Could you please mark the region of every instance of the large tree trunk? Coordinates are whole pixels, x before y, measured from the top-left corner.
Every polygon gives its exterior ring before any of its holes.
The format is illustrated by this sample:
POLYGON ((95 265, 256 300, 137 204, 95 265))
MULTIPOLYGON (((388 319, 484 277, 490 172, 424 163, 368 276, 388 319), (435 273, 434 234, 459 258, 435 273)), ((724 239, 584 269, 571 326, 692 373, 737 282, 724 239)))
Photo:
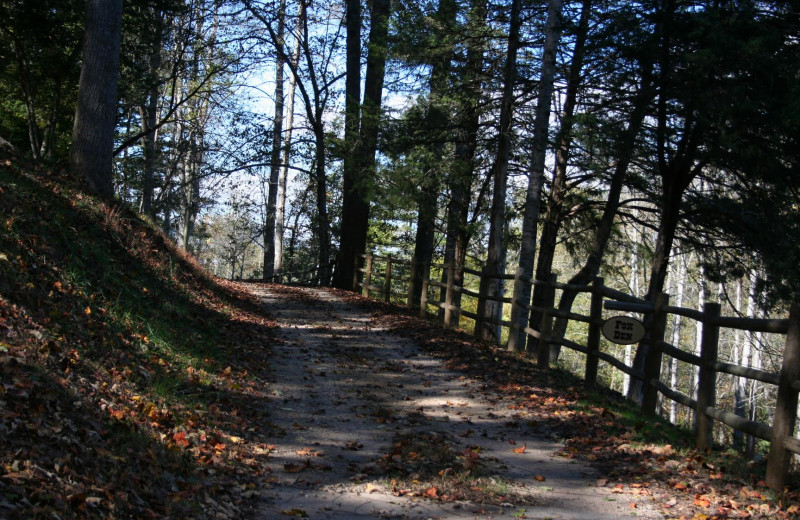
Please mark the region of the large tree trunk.
POLYGON ((270 173, 266 204, 266 218, 263 234, 264 251, 263 256, 263 269, 262 276, 264 280, 271 279, 274 273, 275 252, 276 208, 278 196, 283 125, 284 99, 284 43, 286 0, 281 0, 279 9, 278 18, 276 63, 275 76, 275 104, 273 121, 272 144, 270 159, 270 173))
POLYGON ((70 165, 72 169, 85 175, 92 190, 103 197, 113 198, 113 174, 112 167, 114 130, 116 115, 116 93, 121 36, 122 0, 89 0, 87 4, 86 29, 75 119, 70 154, 70 165))
MULTIPOLYGON (((548 141, 549 120, 555 74, 555 59, 560 36, 562 0, 550 0, 546 25, 545 42, 534 126, 534 132, 529 173, 529 182, 526 195, 523 219, 519 266, 522 275, 528 278, 532 278, 537 239, 536 235, 544 173, 546 152, 548 141)), ((512 316, 512 322, 520 326, 525 326, 527 311, 521 306, 516 306, 516 315, 512 316)), ((512 341, 510 347, 514 350, 523 350, 527 334, 520 330, 516 334, 516 342, 512 341)), ((520 296, 523 302, 530 301, 531 283, 522 283, 520 296)))
MULTIPOLYGON (((503 242, 505 228, 506 194, 509 161, 511 146, 511 128, 513 115, 515 84, 517 65, 517 52, 520 45, 520 0, 512 0, 506 58, 503 77, 503 86, 499 124, 497 154, 493 170, 493 189, 487 257, 484 271, 488 275, 502 275, 505 271, 505 258, 503 242)), ((478 313, 486 320, 499 321, 502 311, 502 303, 486 299, 483 309, 479 309, 478 313)), ((498 278, 490 279, 482 276, 481 281, 486 287, 486 294, 490 297, 499 298, 503 296, 503 282, 498 278)), ((483 321, 480 333, 483 339, 499 342, 498 328, 487 321, 483 321)))
MULTIPOLYGON (((374 0, 371 12, 371 28, 369 38, 366 75, 364 85, 364 102, 360 112, 360 126, 356 142, 347 142, 356 155, 348 161, 352 167, 349 177, 344 179, 342 218, 342 231, 334 286, 348 290, 356 290, 358 259, 365 251, 369 220, 370 191, 374 175, 385 68, 390 0, 374 0)), ((356 63, 351 63, 360 57, 360 44, 357 51, 351 49, 351 36, 355 39, 355 19, 351 20, 351 11, 356 11, 358 0, 348 0, 348 39, 346 116, 351 119, 355 114, 356 120, 348 119, 345 126, 350 138, 354 137, 353 126, 358 125, 358 110, 352 106, 354 95, 357 101, 358 91, 353 83, 360 80, 360 68, 355 68, 356 63)), ((357 28, 360 32, 360 21, 357 28)))

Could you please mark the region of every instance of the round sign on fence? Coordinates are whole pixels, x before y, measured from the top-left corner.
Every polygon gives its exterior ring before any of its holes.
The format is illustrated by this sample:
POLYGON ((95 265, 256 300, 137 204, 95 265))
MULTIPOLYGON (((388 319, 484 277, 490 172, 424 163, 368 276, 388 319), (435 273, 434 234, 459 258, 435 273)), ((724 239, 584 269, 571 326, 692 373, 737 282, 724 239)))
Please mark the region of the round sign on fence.
POLYGON ((645 336, 645 329, 643 323, 637 319, 626 316, 617 316, 605 320, 602 326, 602 332, 605 338, 617 344, 631 344, 639 342, 645 336))

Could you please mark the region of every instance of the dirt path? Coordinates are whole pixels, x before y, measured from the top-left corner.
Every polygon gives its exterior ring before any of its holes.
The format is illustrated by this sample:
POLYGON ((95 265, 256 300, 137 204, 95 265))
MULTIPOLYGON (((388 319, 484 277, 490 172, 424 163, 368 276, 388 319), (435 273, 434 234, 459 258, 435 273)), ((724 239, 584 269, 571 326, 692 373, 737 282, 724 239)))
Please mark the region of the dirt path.
MULTIPOLYGON (((525 423, 514 418, 500 395, 493 395, 483 384, 451 371, 410 341, 388 333, 365 312, 343 302, 331 293, 307 291, 310 298, 287 298, 259 286, 258 293, 278 323, 278 344, 273 347, 270 418, 275 440, 271 456, 271 483, 260 508, 260 518, 305 517, 316 519, 393 518, 426 519, 503 518, 571 519, 662 518, 642 500, 632 509, 628 497, 594 485, 599 476, 591 467, 553 456, 561 445, 551 440, 533 437, 525 423), (460 472, 473 458, 480 469, 482 494, 465 501, 448 499, 444 479, 437 488, 435 474, 428 493, 440 497, 436 501, 393 485, 390 471, 400 466, 402 457, 416 458, 417 452, 400 454, 402 445, 421 440, 442 450, 463 454, 460 472), (492 498, 485 500, 487 488, 492 498)), ((425 479, 412 472, 407 480, 425 479)))

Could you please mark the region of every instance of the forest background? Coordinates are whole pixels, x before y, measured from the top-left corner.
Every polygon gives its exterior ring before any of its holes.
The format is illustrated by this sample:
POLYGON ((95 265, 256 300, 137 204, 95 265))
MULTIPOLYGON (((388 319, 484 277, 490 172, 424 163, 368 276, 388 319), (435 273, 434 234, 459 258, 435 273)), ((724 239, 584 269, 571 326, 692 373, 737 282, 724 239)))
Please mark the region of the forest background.
MULTIPOLYGON (((538 279, 559 278, 581 284, 603 274, 607 284, 649 300, 660 290, 672 294, 674 305, 699 308, 709 299, 723 302, 726 314, 781 316, 800 293, 798 159, 800 128, 800 14, 796 2, 643 1, 467 1, 411 2, 392 0, 325 2, 190 0, 41 1, 1 0, 0 9, 0 143, 39 162, 65 166, 75 147, 76 112, 82 88, 81 68, 90 50, 114 52, 117 47, 83 37, 94 7, 118 16, 119 64, 113 107, 113 159, 92 188, 138 209, 215 274, 232 278, 268 278, 277 273, 316 267, 339 288, 354 289, 359 255, 368 250, 416 259, 423 267, 435 259, 496 273, 520 270, 538 279)), ((782 341, 767 334, 730 333, 722 337, 721 360, 778 371, 782 341)), ((719 379, 718 399, 740 415, 769 422, 769 411, 757 405, 772 390, 732 377, 719 379)), ((668 327, 672 343, 695 351, 702 331, 675 318, 668 327)), ((661 377, 692 395, 697 375, 668 365, 661 377)), ((756 454, 758 445, 723 429, 718 435, 756 454)), ((606 345, 632 364, 643 365, 635 350, 606 345)), ((607 372, 607 384, 628 393, 631 381, 607 372)), ((673 405, 662 410, 674 423, 693 420, 673 405)), ((565 292, 557 305, 567 309, 586 303, 565 292)), ((496 296, 510 289, 497 282, 484 290, 496 296)), ((501 332, 489 326, 483 337, 504 342, 501 332)), ((566 354, 554 358, 568 367, 581 363, 566 354)), ((411 281, 419 295, 424 269, 411 281)), ((532 291, 534 305, 547 296, 532 291)), ((504 310, 488 305, 487 316, 504 310)))

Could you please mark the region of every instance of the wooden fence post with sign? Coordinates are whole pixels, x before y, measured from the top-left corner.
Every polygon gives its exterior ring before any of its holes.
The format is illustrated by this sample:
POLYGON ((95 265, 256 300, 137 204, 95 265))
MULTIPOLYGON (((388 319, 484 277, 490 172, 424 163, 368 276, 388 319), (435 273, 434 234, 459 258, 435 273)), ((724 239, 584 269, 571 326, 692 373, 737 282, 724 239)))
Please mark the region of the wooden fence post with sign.
POLYGON ((597 376, 599 359, 597 354, 600 350, 600 344, 603 294, 602 289, 605 280, 601 277, 596 277, 593 282, 590 310, 590 321, 588 325, 587 350, 585 376, 585 387, 590 388, 595 387, 597 376))
POLYGON ((450 258, 447 265, 447 273, 444 305, 445 305, 443 316, 443 327, 447 329, 451 328, 452 324, 453 308, 453 298, 455 282, 455 258, 450 258))
POLYGON ((370 293, 370 289, 372 274, 372 270, 373 256, 371 252, 366 254, 365 261, 365 265, 362 292, 362 296, 369 297, 370 293))
POLYGON ((384 299, 387 303, 391 301, 391 287, 392 265, 392 259, 390 255, 386 261, 385 273, 384 284, 384 299))
POLYGON ((769 487, 777 491, 782 492, 790 465, 790 453, 785 447, 785 439, 792 436, 797 416, 798 397, 797 382, 800 377, 800 304, 796 303, 791 306, 789 317, 789 322, 778 389, 777 401, 773 423, 773 434, 770 444, 770 449, 767 460, 766 483, 769 487))
POLYGON ((644 369, 645 377, 643 383, 643 392, 641 408, 642 412, 646 415, 654 415, 656 410, 658 393, 657 389, 651 382, 651 380, 659 380, 661 371, 662 353, 657 344, 663 340, 665 334, 667 318, 666 308, 669 302, 669 295, 664 293, 659 293, 655 295, 651 329, 649 340, 646 345, 649 350, 644 369))
POLYGON ((713 444, 713 419, 706 412, 706 408, 716 406, 716 391, 717 373, 713 366, 717 360, 719 336, 719 326, 716 322, 720 315, 721 309, 720 304, 709 302, 704 305, 703 320, 703 328, 700 354, 701 360, 698 381, 696 419, 695 426, 695 440, 697 448, 703 450, 711 448, 713 444))
MULTIPOLYGON (((540 336, 538 341, 537 354, 537 367, 546 369, 550 367, 550 344, 547 339, 552 335, 552 329, 553 319, 551 314, 546 308, 541 311, 542 320, 540 327, 540 336)), ((553 274, 550 277, 545 287, 545 301, 554 301, 555 297, 555 286, 557 282, 557 275, 553 274)))

